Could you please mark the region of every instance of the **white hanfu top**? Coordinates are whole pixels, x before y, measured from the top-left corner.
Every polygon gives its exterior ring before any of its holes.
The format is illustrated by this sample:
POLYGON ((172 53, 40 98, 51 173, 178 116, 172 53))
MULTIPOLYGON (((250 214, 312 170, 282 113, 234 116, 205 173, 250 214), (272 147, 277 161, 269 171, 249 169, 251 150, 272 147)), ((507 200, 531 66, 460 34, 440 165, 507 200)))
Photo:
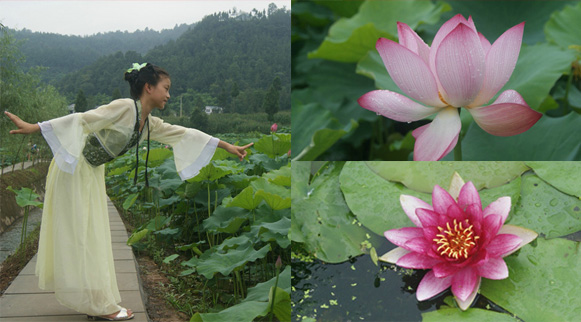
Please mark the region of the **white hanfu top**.
MULTIPOLYGON (((95 133, 102 145, 107 151, 116 156, 122 151, 133 133, 136 116, 133 99, 118 99, 107 105, 82 113, 76 113, 40 123, 39 124, 42 133, 52 150, 57 164, 61 170, 73 174, 82 153, 87 136, 91 133, 95 133)), ((150 131, 150 139, 173 146, 176 168, 183 181, 198 174, 200 169, 208 163, 212 157, 220 140, 200 131, 166 123, 162 119, 149 115, 150 131)), ((147 128, 144 128, 139 142, 147 137, 147 128)), ((141 112, 141 105, 138 101, 138 112, 141 112)))
MULTIPOLYGON (((91 315, 111 314, 120 310, 121 299, 117 283, 113 258, 105 182, 104 165, 94 167, 87 162, 82 152, 88 135, 93 132, 108 152, 117 153, 123 150, 134 131, 136 117, 135 102, 130 99, 119 99, 93 110, 82 113, 77 113, 40 123, 41 131, 53 151, 54 156, 47 178, 36 271, 41 289, 54 291, 57 299, 61 304, 79 312, 91 315)), ((211 160, 219 140, 197 130, 165 123, 160 118, 149 116, 150 139, 173 146, 177 171, 184 180, 193 177, 211 160)), ((140 139, 147 138, 147 127, 143 128, 140 139)))

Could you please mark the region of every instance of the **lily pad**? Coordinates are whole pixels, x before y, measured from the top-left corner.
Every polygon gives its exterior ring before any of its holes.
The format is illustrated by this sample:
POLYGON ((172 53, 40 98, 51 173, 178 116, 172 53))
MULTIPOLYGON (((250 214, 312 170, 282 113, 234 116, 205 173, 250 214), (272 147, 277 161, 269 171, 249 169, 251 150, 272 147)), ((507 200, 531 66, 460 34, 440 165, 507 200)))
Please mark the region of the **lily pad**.
POLYGON ((334 263, 345 261, 351 256, 356 256, 362 254, 361 243, 366 240, 366 229, 355 224, 355 218, 350 212, 344 199, 339 186, 339 175, 344 163, 328 163, 321 169, 313 179, 309 181, 311 163, 294 161, 292 165, 292 184, 291 188, 292 204, 291 212, 292 242, 304 242, 307 250, 323 261, 334 263))
POLYGON ((477 189, 487 188, 491 188, 503 185, 519 176, 529 168, 523 162, 367 162, 366 165, 374 172, 378 175, 388 180, 403 183, 406 187, 416 191, 422 192, 431 193, 435 184, 447 189, 454 172, 458 172, 465 182, 472 181, 477 189))
POLYGON ((460 309, 452 308, 445 308, 434 311, 425 313, 422 314, 422 322, 448 322, 453 321, 496 322, 514 322, 518 320, 510 315, 492 311, 480 309, 470 309, 466 311, 461 311, 460 309))
POLYGON ((581 314, 581 307, 579 303, 581 292, 577 281, 581 280, 581 254, 579 254, 579 243, 563 239, 546 240, 539 237, 536 242, 536 246, 526 245, 519 251, 518 255, 509 256, 505 260, 509 269, 509 278, 504 280, 494 280, 482 279, 481 293, 492 301, 525 321, 576 321, 581 314))
POLYGON ((572 175, 581 173, 581 163, 577 162, 526 162, 526 164, 532 168, 539 177, 556 188, 563 192, 577 197, 581 197, 581 180, 579 180, 578 176, 572 175))
POLYGON ((516 210, 515 215, 510 217, 506 222, 513 225, 525 227, 543 234, 548 238, 553 238, 567 235, 581 230, 581 199, 568 195, 561 192, 545 182, 537 176, 532 174, 527 174, 523 176, 521 199, 516 210))
POLYGON ((413 226, 413 224, 402 209, 400 202, 400 195, 403 194, 415 196, 431 204, 431 194, 422 193, 411 190, 398 183, 391 182, 373 172, 371 168, 365 163, 361 162, 348 162, 343 168, 340 178, 341 187, 347 203, 352 212, 356 215, 358 220, 366 227, 375 233, 382 236, 386 230, 413 226))
POLYGON ((234 270, 249 262, 253 262, 261 258, 265 257, 270 250, 270 245, 264 245, 261 249, 257 250, 250 246, 246 248, 229 249, 227 253, 224 254, 216 252, 212 253, 209 257, 204 260, 199 262, 196 266, 196 271, 208 279, 212 279, 215 273, 220 273, 225 276, 229 275, 234 270))

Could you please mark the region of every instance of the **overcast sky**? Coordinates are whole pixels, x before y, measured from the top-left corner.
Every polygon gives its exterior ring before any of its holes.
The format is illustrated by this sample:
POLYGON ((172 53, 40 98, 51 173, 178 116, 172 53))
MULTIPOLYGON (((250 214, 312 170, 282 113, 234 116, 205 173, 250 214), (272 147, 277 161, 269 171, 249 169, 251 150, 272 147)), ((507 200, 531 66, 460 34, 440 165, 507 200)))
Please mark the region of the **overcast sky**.
POLYGON ((165 1, 9 1, 0 0, 0 23, 10 28, 19 29, 25 28, 33 31, 48 32, 69 35, 90 35, 102 32, 115 31, 119 30, 132 32, 136 30, 142 30, 147 27, 154 30, 171 29, 177 24, 191 24, 199 21, 205 16, 216 12, 227 11, 235 7, 240 11, 250 12, 254 8, 260 11, 268 8, 269 3, 275 3, 279 9, 285 6, 290 10, 290 1, 243 0, 231 1, 213 0, 165 1))

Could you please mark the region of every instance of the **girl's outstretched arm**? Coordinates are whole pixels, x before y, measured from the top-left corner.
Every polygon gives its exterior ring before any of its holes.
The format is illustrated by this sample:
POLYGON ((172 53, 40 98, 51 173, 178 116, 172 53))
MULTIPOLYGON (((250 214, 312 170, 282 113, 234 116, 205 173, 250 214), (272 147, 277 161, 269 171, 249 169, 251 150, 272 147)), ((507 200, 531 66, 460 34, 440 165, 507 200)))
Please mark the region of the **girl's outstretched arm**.
POLYGON ((226 151, 239 157, 240 161, 242 161, 247 154, 246 149, 253 145, 253 143, 248 144, 244 146, 236 146, 224 141, 220 140, 218 146, 219 147, 225 149, 226 151))
POLYGON ((13 114, 6 111, 5 110, 5 115, 19 128, 16 130, 12 130, 8 133, 13 134, 30 134, 41 131, 40 130, 40 126, 38 124, 34 124, 28 123, 22 120, 17 116, 13 114))

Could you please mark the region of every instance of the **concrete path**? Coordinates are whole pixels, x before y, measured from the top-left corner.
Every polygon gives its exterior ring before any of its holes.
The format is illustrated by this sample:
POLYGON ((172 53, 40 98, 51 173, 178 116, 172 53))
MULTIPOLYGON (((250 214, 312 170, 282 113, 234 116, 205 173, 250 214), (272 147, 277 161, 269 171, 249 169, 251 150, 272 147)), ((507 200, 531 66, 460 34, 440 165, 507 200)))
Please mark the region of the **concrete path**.
MULTIPOLYGON (((1 322, 69 321, 87 321, 86 315, 71 310, 59 304, 52 292, 41 291, 38 287, 38 279, 35 275, 36 255, 27 265, 0 298, 0 318, 1 322)), ((109 214, 114 258, 118 284, 122 299, 121 306, 132 309, 136 317, 130 321, 141 322, 147 322, 148 318, 144 303, 138 274, 136 261, 130 247, 126 245, 128 237, 123 223, 116 209, 109 199, 109 214)))

